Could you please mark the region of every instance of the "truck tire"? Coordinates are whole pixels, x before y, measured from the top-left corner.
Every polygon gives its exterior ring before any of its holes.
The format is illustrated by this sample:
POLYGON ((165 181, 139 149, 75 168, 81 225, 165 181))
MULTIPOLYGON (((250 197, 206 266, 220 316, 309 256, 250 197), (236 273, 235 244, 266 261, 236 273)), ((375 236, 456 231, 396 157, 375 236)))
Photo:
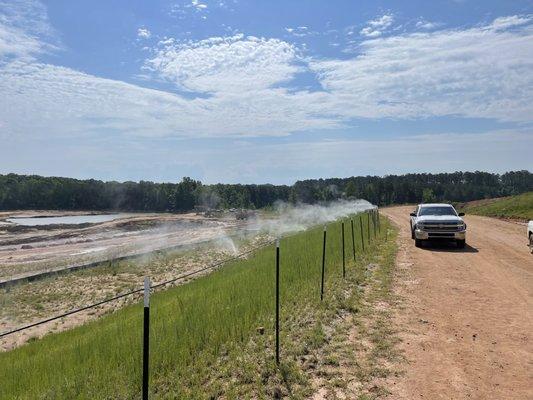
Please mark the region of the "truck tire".
POLYGON ((456 240, 456 242, 457 248, 462 249, 464 249, 466 244, 466 241, 464 240, 456 240))
POLYGON ((529 245, 531 253, 533 254, 533 233, 530 233, 529 236, 529 245))
POLYGON ((415 235, 413 227, 411 227, 411 239, 415 240, 413 239, 415 239, 415 235))
POLYGON ((422 247, 422 240, 420 239, 416 239, 415 237, 415 246, 419 248, 422 247))

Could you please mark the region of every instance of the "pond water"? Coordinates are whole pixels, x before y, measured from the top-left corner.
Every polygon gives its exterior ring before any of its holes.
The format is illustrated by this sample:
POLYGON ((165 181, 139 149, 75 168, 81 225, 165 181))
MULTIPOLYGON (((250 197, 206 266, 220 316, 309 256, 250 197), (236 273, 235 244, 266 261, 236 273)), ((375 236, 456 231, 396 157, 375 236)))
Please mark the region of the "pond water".
POLYGON ((120 213, 114 214, 83 215, 79 215, 50 217, 17 217, 7 218, 6 221, 19 225, 28 226, 36 226, 60 224, 73 224, 96 223, 101 223, 128 216, 128 214, 120 213))

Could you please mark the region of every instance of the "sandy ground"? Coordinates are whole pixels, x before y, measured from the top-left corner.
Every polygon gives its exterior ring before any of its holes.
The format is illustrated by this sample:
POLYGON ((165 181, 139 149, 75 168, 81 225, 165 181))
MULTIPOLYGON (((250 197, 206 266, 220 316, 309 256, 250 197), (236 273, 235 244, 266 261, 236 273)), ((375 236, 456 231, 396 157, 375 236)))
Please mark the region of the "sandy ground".
POLYGON ((464 250, 456 250, 453 244, 429 246, 418 249, 410 238, 409 213, 413 207, 382 208, 382 213, 390 217, 400 228, 398 263, 399 271, 396 290, 404 299, 404 307, 398 310, 396 320, 402 341, 401 347, 408 363, 405 367, 405 374, 391 381, 389 387, 392 399, 533 399, 533 257, 526 246, 525 225, 483 217, 469 216, 465 218, 468 225, 467 246, 464 250))
MULTIPOLYGON (((140 254, 173 246, 195 243, 219 237, 223 237, 237 225, 235 219, 216 219, 206 218, 193 214, 140 214, 126 214, 121 219, 85 226, 49 226, 45 228, 27 227, 15 231, 0 227, 0 281, 32 275, 39 272, 59 269, 72 265, 84 264, 88 262, 109 260, 119 256, 140 254)), ((22 215, 52 215, 56 216, 64 214, 49 212, 26 212, 22 215)), ((15 215, 20 216, 21 212, 16 213, 0 213, 0 219, 15 215)))

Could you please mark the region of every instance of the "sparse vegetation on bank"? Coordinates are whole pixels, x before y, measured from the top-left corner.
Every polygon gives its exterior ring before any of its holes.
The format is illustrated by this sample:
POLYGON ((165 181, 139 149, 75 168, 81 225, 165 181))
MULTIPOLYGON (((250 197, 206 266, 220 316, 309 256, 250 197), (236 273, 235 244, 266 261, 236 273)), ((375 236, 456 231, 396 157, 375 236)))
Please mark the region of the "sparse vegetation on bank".
POLYGON ((490 199, 460 204, 459 208, 469 213, 478 215, 502 218, 525 220, 533 220, 533 191, 521 195, 490 199))

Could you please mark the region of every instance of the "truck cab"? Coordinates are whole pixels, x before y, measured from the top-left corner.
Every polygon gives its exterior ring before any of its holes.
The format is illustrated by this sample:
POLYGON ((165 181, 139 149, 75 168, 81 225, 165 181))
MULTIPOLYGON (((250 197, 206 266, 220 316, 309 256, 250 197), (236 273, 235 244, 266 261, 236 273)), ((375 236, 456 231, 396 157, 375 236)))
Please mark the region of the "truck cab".
POLYGON ((412 237, 415 241, 415 247, 421 247, 424 241, 433 240, 448 240, 455 241, 458 248, 464 248, 466 244, 466 225, 462 217, 465 213, 458 213, 452 205, 443 203, 434 203, 430 204, 419 204, 416 208, 410 215, 410 224, 412 237))

